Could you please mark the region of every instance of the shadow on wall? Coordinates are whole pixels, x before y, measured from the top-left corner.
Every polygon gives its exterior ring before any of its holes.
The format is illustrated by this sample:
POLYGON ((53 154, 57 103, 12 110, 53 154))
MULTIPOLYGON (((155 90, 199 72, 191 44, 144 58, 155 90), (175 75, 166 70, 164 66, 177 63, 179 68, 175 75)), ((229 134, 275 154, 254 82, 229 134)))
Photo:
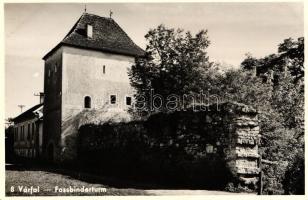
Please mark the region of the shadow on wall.
POLYGON ((103 108, 99 109, 85 109, 78 113, 67 118, 62 121, 62 125, 61 144, 60 162, 64 163, 68 163, 75 160, 77 156, 77 148, 76 144, 78 132, 78 129, 82 126, 86 124, 96 124, 98 125, 111 124, 123 122, 127 122, 131 121, 131 116, 127 112, 119 110, 111 109, 107 103, 103 108))
POLYGON ((183 112, 178 112, 171 114, 159 114, 152 117, 146 121, 140 121, 136 122, 98 125, 94 124, 89 124, 81 126, 79 130, 78 141, 78 157, 79 165, 83 168, 102 175, 109 175, 132 178, 135 180, 150 180, 160 184, 169 184, 173 187, 186 188, 224 189, 228 182, 232 180, 232 175, 230 171, 227 167, 225 154, 229 141, 229 135, 226 126, 219 115, 213 116, 213 120, 218 122, 216 124, 212 121, 206 124, 207 115, 205 113, 183 112))
POLYGON ((237 187, 243 185, 254 190, 258 179, 258 151, 259 131, 257 114, 256 110, 243 104, 225 102, 221 106, 221 110, 217 111, 213 109, 197 112, 193 110, 179 111, 171 113, 158 113, 142 121, 132 121, 128 113, 107 109, 94 110, 88 109, 62 121, 61 152, 60 156, 64 162, 72 163, 81 169, 101 176, 124 177, 136 180, 149 180, 159 184, 169 183, 180 187, 193 188, 222 189, 232 183, 237 187))

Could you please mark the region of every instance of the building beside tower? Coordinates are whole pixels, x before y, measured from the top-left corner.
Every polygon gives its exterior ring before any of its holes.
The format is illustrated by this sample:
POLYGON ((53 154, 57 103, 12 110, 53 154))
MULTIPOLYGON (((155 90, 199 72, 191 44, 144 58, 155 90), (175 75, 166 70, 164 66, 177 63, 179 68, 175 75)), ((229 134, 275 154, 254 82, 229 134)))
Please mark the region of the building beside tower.
POLYGON ((43 131, 43 116, 44 94, 40 92, 40 103, 32 107, 11 120, 13 124, 10 130, 11 137, 13 141, 13 148, 14 154, 20 157, 34 159, 40 158, 44 155, 42 153, 43 131))

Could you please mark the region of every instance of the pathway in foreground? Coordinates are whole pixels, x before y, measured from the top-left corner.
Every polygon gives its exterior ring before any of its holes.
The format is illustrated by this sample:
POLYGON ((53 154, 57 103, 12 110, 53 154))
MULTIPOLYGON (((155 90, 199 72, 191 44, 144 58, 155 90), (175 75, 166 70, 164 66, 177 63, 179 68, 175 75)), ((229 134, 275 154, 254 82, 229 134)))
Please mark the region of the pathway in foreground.
POLYGON ((144 190, 151 195, 233 195, 246 194, 244 193, 233 193, 222 191, 203 190, 163 190, 157 189, 159 190, 154 189, 156 190, 144 190))
POLYGON ((70 176, 65 175, 57 173, 50 172, 38 170, 16 170, 6 170, 6 195, 11 196, 22 196, 26 195, 35 196, 58 196, 81 195, 97 195, 101 196, 110 195, 225 195, 236 194, 220 191, 198 190, 169 190, 153 189, 149 190, 130 188, 121 188, 111 187, 107 185, 81 181, 70 176), (38 186, 40 191, 35 191, 35 189, 38 190, 38 186))

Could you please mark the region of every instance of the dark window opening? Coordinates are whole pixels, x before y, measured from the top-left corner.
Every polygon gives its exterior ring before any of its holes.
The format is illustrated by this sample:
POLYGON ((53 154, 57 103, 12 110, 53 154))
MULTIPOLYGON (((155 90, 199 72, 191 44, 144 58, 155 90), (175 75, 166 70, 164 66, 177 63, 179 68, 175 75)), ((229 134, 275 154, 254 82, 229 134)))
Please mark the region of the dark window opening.
POLYGON ((32 127, 32 139, 34 139, 35 129, 35 124, 33 122, 32 127))
POLYGON ((21 135, 20 140, 23 141, 24 141, 24 126, 22 126, 21 129, 21 135))
POLYGON ((18 141, 21 141, 22 127, 20 125, 19 129, 17 137, 18 137, 18 141))
POLYGON ((30 138, 30 124, 28 124, 27 138, 28 141, 30 138))
POLYGON ((84 108, 91 108, 91 98, 88 96, 87 95, 84 99, 84 108))
POLYGON ((20 128, 19 140, 22 141, 23 139, 22 140, 22 135, 23 131, 22 130, 22 125, 20 128))
POLYGON ((110 102, 111 104, 115 104, 116 102, 116 95, 110 95, 110 102))
POLYGON ((106 68, 104 64, 103 69, 103 74, 105 74, 105 73, 106 68))
POLYGON ((14 128, 14 141, 17 141, 17 128, 14 128))
POLYGON ((54 160, 54 149, 52 144, 50 144, 47 149, 47 159, 49 162, 53 162, 54 160))
POLYGON ((126 97, 126 105, 131 105, 132 101, 132 98, 130 97, 126 97))

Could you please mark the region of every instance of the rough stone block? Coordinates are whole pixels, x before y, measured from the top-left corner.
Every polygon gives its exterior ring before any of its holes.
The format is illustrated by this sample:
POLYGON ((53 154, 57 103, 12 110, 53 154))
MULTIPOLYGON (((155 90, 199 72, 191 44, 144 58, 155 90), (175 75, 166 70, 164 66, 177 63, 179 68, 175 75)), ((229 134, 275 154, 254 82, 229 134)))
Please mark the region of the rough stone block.
POLYGON ((249 178, 241 176, 239 178, 240 182, 241 181, 245 184, 249 185, 252 184, 256 185, 259 179, 257 177, 249 178))
POLYGON ((256 140, 254 138, 250 137, 244 137, 246 138, 242 137, 241 138, 237 138, 236 143, 238 144, 242 144, 255 145, 256 144, 256 140))
POLYGON ((252 174, 250 175, 255 174, 255 175, 259 174, 260 170, 259 168, 255 168, 243 167, 238 167, 237 165, 236 169, 237 167, 237 173, 240 174, 252 174))
POLYGON ((236 162, 236 166, 242 168, 255 168, 259 167, 256 165, 258 165, 257 160, 248 160, 244 158, 239 158, 241 159, 237 159, 236 162))

